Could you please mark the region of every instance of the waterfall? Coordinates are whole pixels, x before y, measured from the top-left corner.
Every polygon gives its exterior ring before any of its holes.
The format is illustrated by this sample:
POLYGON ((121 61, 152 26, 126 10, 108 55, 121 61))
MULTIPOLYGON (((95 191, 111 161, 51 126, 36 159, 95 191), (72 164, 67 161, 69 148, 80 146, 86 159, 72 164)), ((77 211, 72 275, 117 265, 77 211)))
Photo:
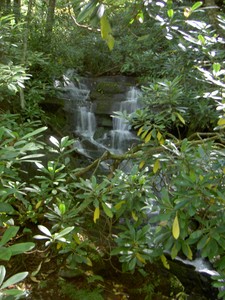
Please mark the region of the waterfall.
MULTIPOLYGON (((120 153, 126 151, 137 139, 135 135, 130 131, 130 126, 127 122, 127 121, 122 118, 116 117, 114 115, 113 120, 113 130, 111 131, 112 143, 112 148, 114 152, 118 152, 120 153)), ((141 93, 140 92, 137 88, 133 87, 131 87, 129 91, 127 93, 126 100, 120 102, 119 106, 118 111, 123 112, 127 113, 125 114, 130 114, 134 112, 139 106, 139 101, 141 93)))
POLYGON ((64 86, 62 90, 65 101, 65 110, 73 114, 73 127, 75 132, 78 136, 85 137, 92 139, 96 128, 96 123, 95 116, 92 103, 89 101, 89 97, 90 91, 84 83, 80 82, 80 79, 74 80, 73 77, 75 77, 73 70, 68 70, 66 74, 63 77, 63 84, 64 86))

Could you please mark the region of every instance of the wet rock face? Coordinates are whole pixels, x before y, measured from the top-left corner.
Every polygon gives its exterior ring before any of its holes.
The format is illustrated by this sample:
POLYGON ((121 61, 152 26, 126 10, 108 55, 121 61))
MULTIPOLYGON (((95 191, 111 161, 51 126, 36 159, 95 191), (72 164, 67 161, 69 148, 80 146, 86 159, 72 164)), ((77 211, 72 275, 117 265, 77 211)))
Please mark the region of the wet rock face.
POLYGON ((133 77, 115 76, 106 76, 108 77, 93 78, 85 79, 85 82, 90 89, 90 100, 94 105, 95 109, 95 113, 98 127, 112 127, 112 120, 111 115, 116 109, 116 103, 126 100, 126 95, 130 87, 136 85, 136 81, 133 77))

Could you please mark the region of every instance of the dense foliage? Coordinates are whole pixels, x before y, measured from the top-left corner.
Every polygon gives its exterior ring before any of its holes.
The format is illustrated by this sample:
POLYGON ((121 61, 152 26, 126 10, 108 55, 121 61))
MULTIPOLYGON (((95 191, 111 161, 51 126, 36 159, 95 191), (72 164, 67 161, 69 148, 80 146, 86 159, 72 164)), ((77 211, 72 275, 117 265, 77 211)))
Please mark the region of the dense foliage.
MULTIPOLYGON (((29 255, 35 251, 43 253, 42 260, 56 258, 61 272, 66 271, 82 274, 90 284, 104 280, 97 273, 87 274, 86 270, 108 261, 113 265, 116 257, 122 272, 133 273, 138 270, 144 277, 147 273, 146 264, 161 261, 166 269, 171 268, 165 254, 169 253, 172 259, 181 254, 191 261, 198 255, 210 262, 216 271, 212 285, 219 288, 219 297, 224 299, 225 261, 225 222, 224 215, 225 201, 224 188, 225 182, 224 143, 225 110, 224 103, 224 43, 223 34, 225 19, 222 11, 217 11, 214 19, 210 18, 201 2, 189 3, 166 1, 99 1, 67 2, 41 1, 22 1, 21 11, 13 10, 5 1, 1 4, 0 69, 1 112, 0 121, 0 226, 3 230, 0 241, 0 298, 6 300, 8 296, 23 297, 27 292, 8 288, 28 276, 27 272, 18 273, 5 280, 6 270, 16 255, 29 255), (74 141, 70 136, 59 137, 48 129, 46 124, 53 125, 41 107, 46 98, 54 96, 53 79, 62 75, 64 70, 72 66, 82 75, 121 74, 138 77, 143 93, 142 108, 130 115, 122 112, 116 116, 127 119, 140 138, 140 143, 121 156, 106 152, 101 158, 83 167, 75 165, 77 157, 73 150, 74 141), (101 164, 104 160, 112 166, 108 174, 101 174, 101 164), (130 160, 133 166, 129 172, 122 171, 119 164, 130 160)), ((41 268, 41 263, 29 276, 34 282, 41 268)), ((185 290, 175 295, 176 299, 186 299, 185 290)), ((97 289, 88 296, 102 299, 97 289)), ((149 300, 158 283, 154 283, 148 293, 149 300)))

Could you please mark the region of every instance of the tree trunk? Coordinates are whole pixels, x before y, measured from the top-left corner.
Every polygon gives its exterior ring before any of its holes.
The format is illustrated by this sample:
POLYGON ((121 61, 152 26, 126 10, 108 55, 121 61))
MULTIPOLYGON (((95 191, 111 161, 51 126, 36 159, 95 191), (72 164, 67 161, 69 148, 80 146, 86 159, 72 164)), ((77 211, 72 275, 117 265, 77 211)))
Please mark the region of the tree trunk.
POLYGON ((49 46, 51 43, 51 39, 52 33, 54 22, 55 8, 56 4, 56 0, 49 0, 48 7, 46 23, 45 30, 45 41, 49 48, 49 46))
POLYGON ((20 20, 21 12, 21 0, 14 0, 13 5, 13 11, 15 16, 15 20, 17 24, 19 20, 20 20))
MULTIPOLYGON (((29 0, 28 4, 28 8, 26 18, 26 22, 24 30, 23 43, 23 51, 21 60, 21 64, 24 66, 26 66, 27 62, 27 53, 28 43, 29 31, 31 20, 32 14, 33 0, 29 0)), ((22 88, 20 90, 20 101, 21 109, 24 110, 26 105, 24 94, 24 92, 22 88)))

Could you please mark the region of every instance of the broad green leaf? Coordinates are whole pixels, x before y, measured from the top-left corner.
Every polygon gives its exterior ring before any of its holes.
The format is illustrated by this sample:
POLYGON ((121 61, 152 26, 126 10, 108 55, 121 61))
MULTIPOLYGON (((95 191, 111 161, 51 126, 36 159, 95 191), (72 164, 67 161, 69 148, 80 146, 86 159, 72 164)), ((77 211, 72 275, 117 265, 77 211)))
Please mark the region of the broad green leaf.
POLYGON ((9 214, 15 212, 14 208, 8 203, 6 203, 2 202, 1 204, 0 202, 0 213, 5 213, 9 214))
POLYGON ((58 239, 62 237, 70 232, 74 229, 74 226, 70 226, 72 227, 68 227, 64 229, 58 233, 54 233, 56 234, 54 235, 56 239, 58 239))
POLYGON ((9 297, 9 298, 7 297, 6 299, 19 299, 18 296, 21 298, 21 296, 26 296, 26 292, 22 290, 17 289, 13 289, 9 288, 11 289, 4 290, 4 295, 10 296, 14 296, 13 298, 9 297))
POLYGON ((100 216, 100 208, 98 207, 96 207, 94 213, 94 217, 93 218, 95 224, 97 220, 98 220, 100 216))
POLYGON ((105 213, 109 218, 112 218, 113 216, 112 210, 111 209, 108 205, 103 202, 102 201, 102 206, 105 213))
POLYGON ((179 250, 178 249, 176 245, 177 244, 174 244, 171 250, 171 258, 174 259, 175 259, 177 255, 179 250))
POLYGON ((139 253, 137 253, 135 254, 137 259, 143 264, 147 263, 146 262, 142 255, 139 253))
POLYGON ((191 7, 191 11, 193 11, 197 9, 201 6, 202 6, 203 2, 199 1, 197 2, 191 7))
POLYGON ((61 213, 61 214, 65 214, 66 210, 66 207, 64 203, 60 203, 59 205, 59 209, 61 213))
POLYGON ((12 226, 8 228, 7 228, 2 237, 0 242, 0 246, 2 246, 6 244, 11 238, 15 237, 19 229, 19 226, 12 226))
POLYGON ((0 265, 0 288, 4 280, 6 274, 6 270, 4 266, 2 265, 0 265))
POLYGON ((50 142, 58 148, 59 148, 59 142, 54 136, 50 136, 49 141, 50 139, 50 142))
POLYGON ((160 168, 160 161, 161 160, 157 159, 154 164, 153 168, 153 172, 155 175, 160 168))
POLYGON ((1 247, 0 248, 0 260, 9 261, 12 255, 11 249, 8 247, 9 248, 1 247))
POLYGON ((173 237, 176 239, 178 239, 180 234, 180 230, 178 216, 177 213, 173 222, 172 231, 173 237))
POLYGON ((205 43, 205 39, 202 35, 198 35, 198 39, 201 43, 203 46, 205 43))
POLYGON ((200 250, 208 243, 209 239, 207 235, 204 235, 200 240, 197 245, 197 249, 200 250))
POLYGON ((169 18, 172 18, 174 15, 174 10, 173 9, 169 9, 168 11, 167 9, 167 14, 169 18))
POLYGON ((48 129, 47 128, 46 126, 44 127, 42 127, 35 130, 27 134, 23 137, 23 139, 27 139, 44 131, 48 129))
POLYGON ((134 270, 135 267, 137 262, 137 258, 135 257, 133 257, 129 263, 128 265, 128 269, 131 271, 134 270))
POLYGON ((193 255, 192 251, 190 247, 187 243, 188 242, 183 241, 182 246, 182 250, 183 252, 189 260, 192 260, 193 256, 193 255))
POLYGON ((21 281, 27 277, 28 273, 29 272, 20 272, 22 273, 18 273, 14 275, 4 282, 2 286, 1 285, 1 289, 3 289, 15 284, 21 281))
POLYGON ((45 239, 50 240, 52 237, 41 235, 37 235, 33 236, 33 238, 38 239, 45 239))
POLYGON ((166 255, 161 255, 160 257, 163 264, 166 269, 170 269, 170 266, 166 257, 164 256, 166 255))
POLYGON ((91 0, 93 1, 88 1, 90 2, 86 5, 84 7, 78 15, 77 20, 78 23, 81 22, 88 17, 90 17, 92 13, 96 7, 96 5, 98 1, 96 0, 91 0))
POLYGON ((35 244, 32 242, 27 242, 23 243, 18 243, 11 246, 10 247, 11 252, 12 250, 12 255, 16 255, 24 253, 28 251, 29 251, 35 247, 35 244))
POLYGON ((220 71, 221 67, 220 63, 213 63, 213 69, 214 73, 218 73, 220 71))
POLYGON ((47 229, 49 228, 46 228, 46 227, 42 225, 38 225, 39 230, 45 234, 46 235, 50 237, 52 236, 51 232, 47 229))

